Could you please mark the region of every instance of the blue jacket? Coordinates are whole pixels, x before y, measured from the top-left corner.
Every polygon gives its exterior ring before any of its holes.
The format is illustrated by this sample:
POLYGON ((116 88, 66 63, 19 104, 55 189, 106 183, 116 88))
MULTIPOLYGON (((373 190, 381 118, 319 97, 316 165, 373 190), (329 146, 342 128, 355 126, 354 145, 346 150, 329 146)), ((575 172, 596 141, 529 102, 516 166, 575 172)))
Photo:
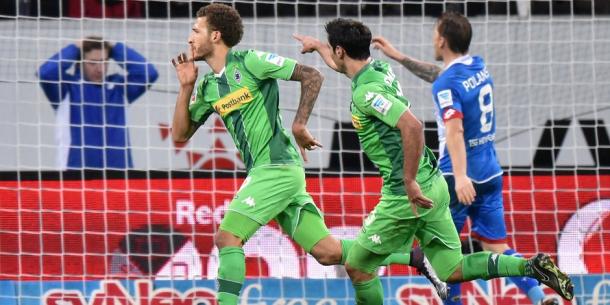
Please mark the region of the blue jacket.
POLYGON ((126 102, 131 103, 141 96, 158 77, 158 72, 151 63, 147 63, 145 58, 134 50, 121 43, 116 43, 108 55, 127 71, 127 75, 115 74, 107 75, 103 84, 87 83, 81 76, 80 66, 76 65, 75 74, 68 74, 67 70, 75 63, 80 62, 80 49, 75 45, 68 45, 44 63, 38 71, 41 86, 57 115, 60 126, 64 126, 64 132, 58 136, 60 141, 60 161, 62 167, 73 168, 99 168, 122 169, 134 167, 129 147, 129 133, 126 127, 126 102), (70 102, 61 104, 65 100, 70 102))

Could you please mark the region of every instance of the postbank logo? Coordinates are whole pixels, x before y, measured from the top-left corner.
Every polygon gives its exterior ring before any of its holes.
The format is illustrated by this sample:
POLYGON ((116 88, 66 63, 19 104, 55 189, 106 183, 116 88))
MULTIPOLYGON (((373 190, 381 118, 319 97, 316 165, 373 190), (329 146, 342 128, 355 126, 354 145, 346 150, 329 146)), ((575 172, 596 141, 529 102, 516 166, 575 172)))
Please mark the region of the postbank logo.
POLYGON ((241 108, 244 105, 252 101, 253 99, 253 95, 246 86, 240 89, 230 93, 222 98, 215 102, 213 106, 217 113, 224 117, 230 113, 241 108))
POLYGON ((351 118, 352 120, 352 124, 354 128, 358 129, 362 129, 362 125, 359 117, 355 115, 352 114, 351 118))

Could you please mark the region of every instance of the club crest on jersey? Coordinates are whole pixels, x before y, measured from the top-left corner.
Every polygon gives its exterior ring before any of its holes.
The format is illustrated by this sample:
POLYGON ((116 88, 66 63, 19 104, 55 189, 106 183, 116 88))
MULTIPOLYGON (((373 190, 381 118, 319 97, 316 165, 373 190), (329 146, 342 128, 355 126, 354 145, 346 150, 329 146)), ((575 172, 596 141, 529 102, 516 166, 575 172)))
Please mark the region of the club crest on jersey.
POLYGON ((285 58, 276 54, 271 53, 267 54, 267 55, 265 60, 268 62, 273 64, 277 66, 282 66, 285 60, 285 58))
POLYGON ((241 81, 241 75, 240 71, 236 68, 235 67, 234 76, 234 80, 238 83, 242 82, 241 81))
POLYGON ((392 102, 386 99, 380 94, 378 94, 373 100, 371 104, 372 108, 384 115, 386 115, 392 105, 392 102))
POLYGON ((214 103, 213 106, 217 113, 222 117, 224 117, 230 113, 241 108, 244 105, 251 102, 253 99, 253 95, 246 86, 242 88, 230 93, 225 96, 214 103))
POLYGON ((438 91, 437 96, 440 106, 440 108, 444 108, 453 105, 451 90, 447 89, 447 90, 438 91))

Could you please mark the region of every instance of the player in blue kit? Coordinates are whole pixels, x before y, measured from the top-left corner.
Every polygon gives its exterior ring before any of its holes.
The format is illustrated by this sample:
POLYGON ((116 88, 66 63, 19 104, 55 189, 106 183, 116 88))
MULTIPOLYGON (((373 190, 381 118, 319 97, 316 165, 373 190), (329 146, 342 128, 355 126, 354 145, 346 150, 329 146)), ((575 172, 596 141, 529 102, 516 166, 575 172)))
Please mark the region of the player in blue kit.
MULTIPOLYGON (((383 37, 373 38, 374 47, 378 48, 387 56, 399 62, 417 76, 431 83, 437 118, 440 155, 439 166, 448 184, 451 198, 450 206, 452 217, 458 232, 462 230, 467 217, 471 218, 473 237, 481 242, 483 250, 514 256, 523 256, 507 245, 502 192, 502 170, 497 159, 494 144, 496 128, 494 110, 493 81, 482 58, 477 56, 469 56, 468 51, 472 36, 472 28, 467 18, 456 12, 446 12, 438 20, 435 27, 434 38, 435 59, 445 63, 442 69, 434 64, 418 61, 403 54, 397 50, 383 37)), ((537 281, 527 277, 510 277, 511 281, 525 293, 533 304, 559 304, 555 298, 546 298, 537 281)), ((450 284, 449 298, 444 303, 450 305, 461 305, 459 284, 450 284)))

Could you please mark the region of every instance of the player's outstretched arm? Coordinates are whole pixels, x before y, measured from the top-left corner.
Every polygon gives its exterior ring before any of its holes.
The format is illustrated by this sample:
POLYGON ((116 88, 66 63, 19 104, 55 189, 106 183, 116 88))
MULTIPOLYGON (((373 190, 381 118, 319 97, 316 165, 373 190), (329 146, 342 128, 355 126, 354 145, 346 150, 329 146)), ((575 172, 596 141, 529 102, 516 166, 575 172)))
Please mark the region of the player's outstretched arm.
POLYGON ((303 54, 312 52, 317 51, 325 63, 332 69, 338 72, 340 72, 331 57, 331 50, 328 45, 323 43, 319 40, 311 36, 300 35, 298 34, 293 34, 293 38, 299 41, 302 45, 301 53, 303 54))
POLYGON ((188 141, 198 127, 191 121, 189 109, 189 102, 196 83, 198 73, 198 69, 192 58, 188 59, 186 54, 182 53, 171 60, 172 63, 175 68, 180 85, 178 96, 176 101, 175 110, 172 123, 172 137, 175 142, 184 142, 188 141))
POLYGON ((447 133, 446 144, 451 160, 453 173, 455 181, 455 189, 458 201, 466 205, 472 204, 476 195, 472 182, 467 175, 467 169, 466 154, 463 131, 463 122, 461 118, 453 118, 445 122, 446 131, 447 133))
POLYGON ((411 72, 420 78, 430 83, 434 82, 438 77, 442 71, 440 67, 434 64, 417 60, 406 55, 397 50, 387 39, 381 36, 375 36, 372 40, 374 48, 382 51, 387 56, 400 63, 411 72))
POLYGON ((307 161, 305 150, 312 150, 322 146, 310 133, 306 126, 310 115, 312 111, 321 88, 324 78, 322 74, 315 68, 307 65, 297 64, 291 77, 291 80, 301 82, 301 93, 299 105, 292 126, 292 131, 300 150, 304 160, 307 161))
POLYGON ((426 208, 432 208, 433 204, 431 200, 424 196, 416 180, 419 163, 424 147, 424 141, 423 124, 412 114, 410 110, 406 110, 400 117, 396 126, 400 130, 403 146, 403 152, 404 166, 403 164, 405 190, 413 208, 415 214, 417 214, 415 206, 426 208))

